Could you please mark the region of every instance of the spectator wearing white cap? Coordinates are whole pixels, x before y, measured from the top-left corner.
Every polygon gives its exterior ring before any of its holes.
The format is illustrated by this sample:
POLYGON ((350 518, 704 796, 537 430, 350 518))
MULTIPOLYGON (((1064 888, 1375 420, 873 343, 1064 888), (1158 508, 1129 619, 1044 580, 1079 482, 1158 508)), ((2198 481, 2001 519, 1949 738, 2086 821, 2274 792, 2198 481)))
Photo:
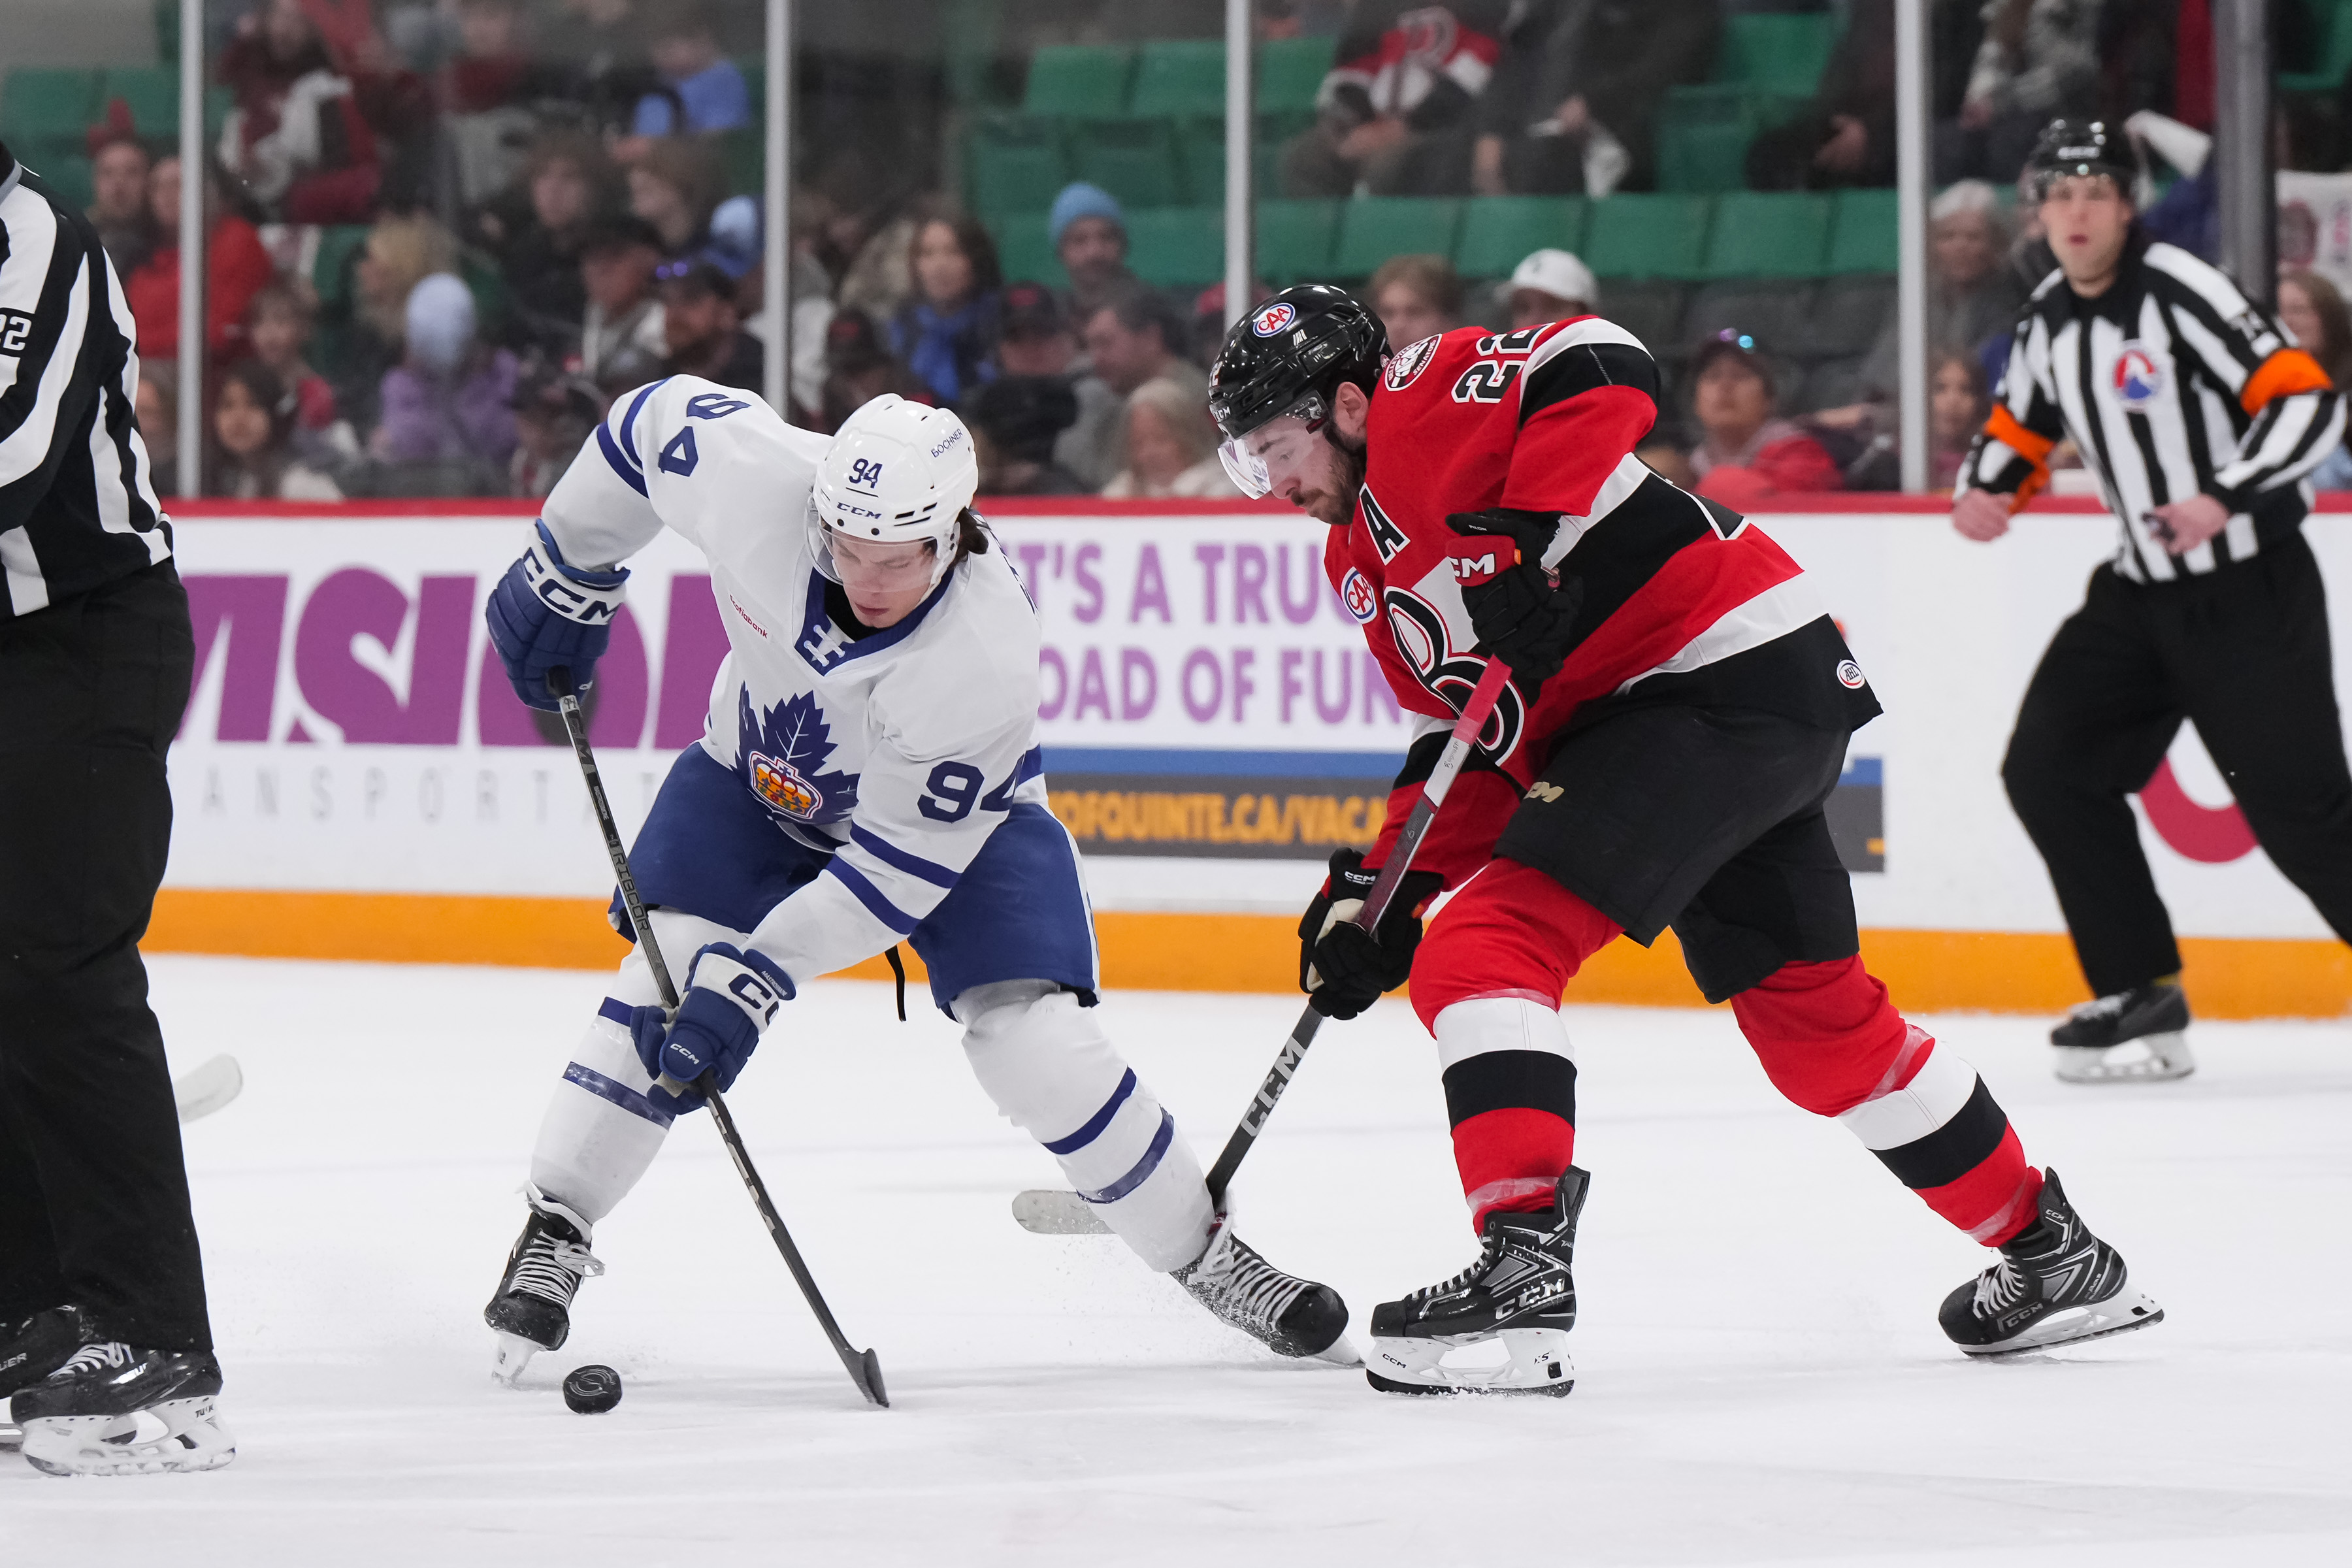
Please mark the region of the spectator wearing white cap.
POLYGON ((487 347, 478 336, 476 310, 470 291, 456 275, 438 271, 421 279, 406 297, 404 361, 385 374, 381 384, 382 419, 370 443, 373 457, 396 462, 477 462, 502 479, 517 440, 511 402, 520 367, 510 352, 487 347))
POLYGON ((1556 248, 1542 248, 1529 254, 1515 268, 1507 286, 1511 328, 1517 330, 1598 312, 1600 297, 1597 281, 1590 268, 1572 253, 1556 248))

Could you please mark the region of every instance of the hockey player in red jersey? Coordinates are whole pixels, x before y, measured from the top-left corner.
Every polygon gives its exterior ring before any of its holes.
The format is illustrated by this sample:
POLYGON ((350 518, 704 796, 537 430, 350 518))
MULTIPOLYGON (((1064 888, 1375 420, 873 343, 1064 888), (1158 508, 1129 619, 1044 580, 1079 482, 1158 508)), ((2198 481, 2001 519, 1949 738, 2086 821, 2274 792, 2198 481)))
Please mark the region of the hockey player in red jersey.
POLYGON ((1498 334, 1465 327, 1389 353, 1379 322, 1342 290, 1313 284, 1285 291, 1234 327, 1217 364, 1211 397, 1228 470, 1246 492, 1286 500, 1331 525, 1326 568, 1416 725, 1385 827, 1368 856, 1342 850, 1302 923, 1302 985, 1328 1016, 1349 1018, 1410 976, 1413 1007, 1436 1041, 1458 1169, 1482 1254, 1462 1275, 1377 1309, 1370 1380, 1389 1392, 1565 1393, 1572 1382, 1563 1339, 1575 1316, 1570 1249, 1587 1181, 1573 1157, 1575 1060, 1558 1005, 1582 963, 1621 933, 1646 945, 1671 927, 1702 994, 1730 1007, 1772 1082, 1798 1106, 1841 1121, 1931 1208, 2000 1258, 1943 1303, 1941 1326, 1964 1352, 1994 1354, 2099 1336, 2160 1321, 2115 1251, 2087 1230, 2054 1176, 2030 1166, 2017 1134, 1972 1068, 1899 1014, 1860 961, 1852 890, 1822 815, 1853 731, 1880 712, 1868 683, 1797 563, 1747 519, 1672 486, 1631 454, 1658 417, 1656 365, 1632 333, 1591 316, 1498 334), (1512 679, 1377 934, 1350 922, 1487 655, 1508 663, 1512 679), (1441 889, 1456 890, 1423 934, 1422 910, 1441 889), (1453 1352, 1500 1340, 1507 1356, 1453 1352))

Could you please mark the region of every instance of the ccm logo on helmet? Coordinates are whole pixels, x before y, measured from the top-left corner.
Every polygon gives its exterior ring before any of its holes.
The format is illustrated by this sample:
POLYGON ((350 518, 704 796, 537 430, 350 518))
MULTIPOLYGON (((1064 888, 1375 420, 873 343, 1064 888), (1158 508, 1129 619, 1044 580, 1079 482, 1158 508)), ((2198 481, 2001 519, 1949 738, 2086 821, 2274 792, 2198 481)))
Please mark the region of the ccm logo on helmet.
POLYGON ((1297 320, 1297 313, 1295 307, 1288 302, 1277 301, 1262 308, 1252 319, 1252 329, 1255 335, 1269 338, 1278 335, 1297 320))

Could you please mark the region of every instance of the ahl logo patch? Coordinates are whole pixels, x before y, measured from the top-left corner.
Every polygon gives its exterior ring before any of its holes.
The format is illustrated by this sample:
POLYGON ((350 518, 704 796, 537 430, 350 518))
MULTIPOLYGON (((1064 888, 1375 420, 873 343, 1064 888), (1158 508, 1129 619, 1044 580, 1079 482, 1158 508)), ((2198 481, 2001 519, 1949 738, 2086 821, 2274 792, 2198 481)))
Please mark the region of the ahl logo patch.
POLYGON ((747 689, 739 695, 739 752, 746 780, 752 793, 772 812, 799 823, 822 824, 846 818, 856 804, 858 774, 822 769, 835 749, 824 714, 813 693, 801 693, 762 716, 757 713, 747 689))
POLYGON ((1289 327, 1297 320, 1297 314, 1295 307, 1288 302, 1277 301, 1267 305, 1259 310, 1252 319, 1252 330, 1255 334, 1263 338, 1273 338, 1289 327))
POLYGON ((1865 677, 1857 663, 1850 658, 1843 661, 1836 667, 1835 675, 1841 684, 1850 689, 1860 689, 1865 683, 1865 677))
POLYGON ((2134 412, 2143 411, 2162 395, 2165 388, 2164 373, 2144 343, 2136 340, 2125 343, 2119 352, 2113 372, 2113 384, 2118 397, 2126 408, 2134 412))
POLYGON ((1384 372, 1384 383, 1389 390, 1401 392, 1410 385, 1428 366, 1433 359, 1440 341, 1438 336, 1433 335, 1412 343, 1390 357, 1384 372))
POLYGON ((1343 576, 1340 592, 1343 606, 1350 616, 1360 624, 1370 624, 1379 613, 1378 595, 1359 569, 1350 568, 1343 576))

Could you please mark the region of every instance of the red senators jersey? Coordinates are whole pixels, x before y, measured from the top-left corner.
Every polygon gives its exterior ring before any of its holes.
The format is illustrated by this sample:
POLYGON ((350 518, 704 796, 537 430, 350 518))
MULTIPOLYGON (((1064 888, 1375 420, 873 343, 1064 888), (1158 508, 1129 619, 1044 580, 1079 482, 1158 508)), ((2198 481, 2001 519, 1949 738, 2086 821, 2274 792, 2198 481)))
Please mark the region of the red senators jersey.
MULTIPOLYGON (((1444 522, 1448 514, 1498 507, 1558 514, 1557 531, 1542 564, 1580 581, 1583 599, 1559 672, 1534 692, 1508 687, 1480 742, 1479 755, 1519 791, 1533 781, 1565 732, 1631 705, 1666 702, 1763 709, 1832 729, 1853 729, 1880 711, 1862 674, 1798 564, 1748 520, 1669 484, 1631 454, 1659 416, 1655 361, 1629 331, 1588 316, 1501 334, 1467 327, 1412 344, 1389 358, 1370 405, 1366 481, 1350 525, 1331 531, 1326 573, 1364 632, 1402 705, 1424 718, 1415 742, 1448 727, 1483 668, 1458 578, 1509 565, 1511 542, 1496 539, 1499 560, 1483 563, 1444 522)), ((1454 882, 1484 862, 1484 853, 1449 831, 1433 834, 1423 862, 1454 882)), ((1415 744, 1373 863, 1379 863, 1437 748, 1415 744)), ((1486 844, 1501 829, 1500 806, 1450 813, 1464 826, 1483 815, 1486 844)))

